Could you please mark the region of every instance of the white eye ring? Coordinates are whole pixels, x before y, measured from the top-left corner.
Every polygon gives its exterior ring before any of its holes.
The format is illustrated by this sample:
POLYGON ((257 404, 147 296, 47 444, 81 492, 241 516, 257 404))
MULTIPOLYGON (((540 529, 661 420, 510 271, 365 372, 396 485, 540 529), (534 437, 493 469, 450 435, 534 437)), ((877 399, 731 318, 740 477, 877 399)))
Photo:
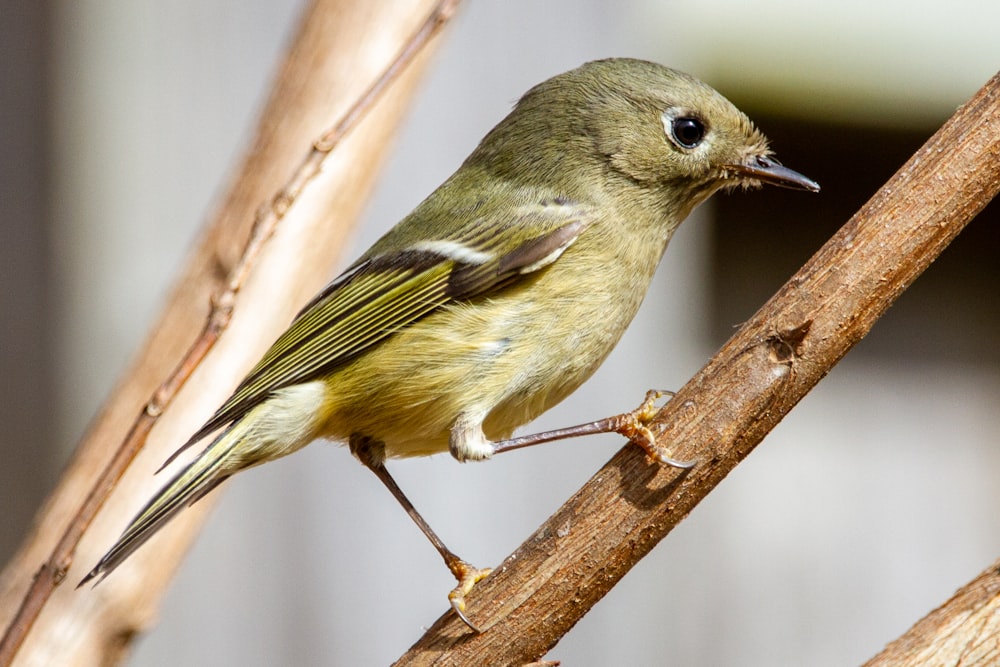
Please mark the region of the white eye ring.
POLYGON ((686 151, 695 149, 703 142, 708 132, 706 125, 698 115, 687 110, 672 108, 663 112, 661 118, 665 133, 669 140, 681 149, 686 151))

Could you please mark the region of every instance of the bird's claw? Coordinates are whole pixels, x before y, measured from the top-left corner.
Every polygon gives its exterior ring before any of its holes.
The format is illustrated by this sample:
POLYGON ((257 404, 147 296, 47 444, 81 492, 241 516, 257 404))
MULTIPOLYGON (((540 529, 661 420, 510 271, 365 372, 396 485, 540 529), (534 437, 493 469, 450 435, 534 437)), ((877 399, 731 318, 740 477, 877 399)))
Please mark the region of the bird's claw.
POLYGON ((483 632, 469 620, 465 613, 466 606, 465 597, 477 583, 486 577, 492 572, 491 568, 480 569, 460 560, 449 563, 449 567, 458 580, 458 585, 449 593, 448 598, 452 608, 460 619, 472 630, 477 634, 483 632))
POLYGON ((681 469, 688 469, 694 466, 696 461, 684 461, 672 458, 666 455, 657 445, 655 437, 648 425, 659 411, 656 405, 657 400, 664 396, 672 397, 674 392, 663 390, 649 390, 643 402, 639 407, 632 411, 618 416, 615 431, 624 436, 642 448, 650 458, 664 465, 681 469))

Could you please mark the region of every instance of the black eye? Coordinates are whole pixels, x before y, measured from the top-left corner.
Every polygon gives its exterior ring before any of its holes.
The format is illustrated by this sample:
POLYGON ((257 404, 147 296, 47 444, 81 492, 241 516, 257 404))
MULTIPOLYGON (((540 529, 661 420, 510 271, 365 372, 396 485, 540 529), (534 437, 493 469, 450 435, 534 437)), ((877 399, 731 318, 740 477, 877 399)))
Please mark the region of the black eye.
POLYGON ((699 119, 692 117, 678 117, 673 120, 671 124, 671 132, 674 139, 680 146, 690 149, 696 147, 703 139, 705 135, 705 128, 703 124, 699 119))

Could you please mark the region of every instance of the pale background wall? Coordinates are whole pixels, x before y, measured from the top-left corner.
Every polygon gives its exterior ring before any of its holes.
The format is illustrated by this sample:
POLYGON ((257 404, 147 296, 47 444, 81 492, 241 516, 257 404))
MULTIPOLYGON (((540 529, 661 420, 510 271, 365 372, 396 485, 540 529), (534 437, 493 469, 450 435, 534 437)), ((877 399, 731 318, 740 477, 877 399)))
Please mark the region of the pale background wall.
MULTIPOLYGON (((43 115, 27 135, 4 129, 4 329, 6 395, 0 444, 4 507, 15 508, 0 556, 9 555, 80 433, 134 350, 244 140, 300 4, 247 1, 104 3, 86 0, 39 10, 4 7, 5 22, 47 36, 47 47, 33 51, 7 39, 4 50, 29 54, 22 69, 48 85, 43 96, 26 84, 0 104, 14 115, 30 104, 43 115), (20 387, 9 380, 37 365, 39 376, 20 387)), ((970 363, 933 355, 903 360, 851 354, 725 483, 616 588, 550 655, 568 665, 844 665, 866 659, 1000 555, 997 422, 1000 375, 995 363, 970 363)), ((990 29, 1000 17, 984 3, 874 3, 532 1, 466 2, 435 63, 373 202, 358 252, 439 184, 530 84, 589 59, 617 54, 645 57, 683 68, 777 116, 932 129, 996 70, 1000 52, 990 29)), ((373 477, 337 446, 318 444, 289 459, 242 476, 229 487, 166 598, 160 626, 139 642, 132 665, 218 664, 245 665, 385 664, 397 656, 441 613, 452 581, 437 556, 373 477)), ((621 441, 609 437, 567 442, 461 467, 446 456, 396 464, 393 473, 418 507, 453 548, 478 565, 496 564, 611 455, 621 441)), ((594 380, 535 425, 539 429, 583 421, 632 407, 648 387, 679 387, 722 342, 707 323, 713 232, 705 209, 678 232, 636 325, 594 380)), ((983 302, 983 317, 999 319, 996 299, 983 302)))

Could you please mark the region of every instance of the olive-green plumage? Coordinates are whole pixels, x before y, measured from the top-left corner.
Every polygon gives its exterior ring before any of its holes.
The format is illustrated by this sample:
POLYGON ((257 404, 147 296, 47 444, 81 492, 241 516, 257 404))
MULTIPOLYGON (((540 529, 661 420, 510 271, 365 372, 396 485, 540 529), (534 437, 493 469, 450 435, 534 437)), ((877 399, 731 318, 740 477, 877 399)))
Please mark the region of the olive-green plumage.
POLYGON ((172 516, 238 470, 286 455, 320 437, 369 443, 368 462, 449 451, 460 460, 489 458, 494 443, 566 397, 598 368, 635 315, 671 234, 692 209, 720 188, 764 182, 815 190, 816 184, 770 159, 766 141, 745 115, 710 87, 689 76, 643 60, 613 59, 593 62, 539 84, 483 140, 455 174, 374 245, 306 307, 221 408, 181 450, 222 429, 219 435, 151 501, 87 578, 106 575, 172 516))

